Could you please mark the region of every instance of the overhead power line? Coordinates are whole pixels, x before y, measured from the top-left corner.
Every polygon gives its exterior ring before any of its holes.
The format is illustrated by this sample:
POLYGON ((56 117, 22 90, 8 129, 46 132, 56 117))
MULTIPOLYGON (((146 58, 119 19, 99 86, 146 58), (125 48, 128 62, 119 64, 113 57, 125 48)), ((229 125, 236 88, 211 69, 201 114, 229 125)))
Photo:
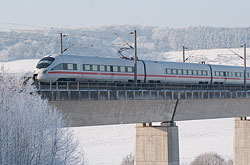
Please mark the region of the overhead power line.
POLYGON ((6 22, 0 21, 0 24, 12 25, 19 26, 34 27, 35 28, 47 28, 49 27, 45 27, 34 25, 20 24, 16 23, 6 22))

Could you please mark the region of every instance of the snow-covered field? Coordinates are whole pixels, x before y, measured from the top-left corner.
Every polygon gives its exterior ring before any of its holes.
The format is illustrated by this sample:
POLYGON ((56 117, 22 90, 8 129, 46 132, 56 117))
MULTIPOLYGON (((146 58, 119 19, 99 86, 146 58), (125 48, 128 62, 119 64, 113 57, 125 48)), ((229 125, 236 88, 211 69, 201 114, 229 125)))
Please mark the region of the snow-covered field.
POLYGON ((40 59, 29 59, 25 60, 20 60, 8 62, 0 62, 0 69, 6 71, 4 72, 17 73, 27 73, 31 74, 31 72, 33 72, 39 60, 40 59))
MULTIPOLYGON (((192 161, 194 157, 200 154, 200 153, 213 151, 228 159, 233 157, 233 119, 214 119, 212 120, 186 121, 176 123, 179 127, 180 153, 181 164, 186 164, 192 161)), ((120 125, 102 126, 86 127, 72 128, 75 134, 75 137, 79 140, 81 149, 84 150, 90 165, 119 165, 123 157, 132 152, 134 152, 134 142, 135 124, 130 124, 128 125, 120 125)), ((233 49, 231 50, 227 49, 199 50, 193 51, 186 51, 186 57, 190 57, 187 62, 197 62, 204 61, 211 64, 239 65, 243 65, 243 60, 239 58, 236 54, 243 56, 243 48, 233 49)), ((4 68, 10 72, 32 72, 39 59, 33 59, 31 60, 22 60, 3 63, 0 63, 0 68, 4 68)), ((139 58, 163 61, 182 61, 182 52, 167 52, 154 55, 139 55, 139 58)), ((247 64, 249 67, 250 63, 248 60, 247 64)))
MULTIPOLYGON (((216 119, 211 120, 205 120, 189 121, 177 122, 179 129, 179 136, 180 154, 181 164, 187 164, 191 162, 195 157, 201 153, 214 151, 219 154, 224 158, 228 159, 233 157, 233 119, 216 119)), ((130 124, 128 125, 121 125, 101 126, 78 128, 73 128, 76 137, 78 138, 82 148, 85 152, 89 160, 90 164, 97 165, 119 165, 123 156, 127 155, 132 152, 134 154, 134 144, 135 124, 130 124)))

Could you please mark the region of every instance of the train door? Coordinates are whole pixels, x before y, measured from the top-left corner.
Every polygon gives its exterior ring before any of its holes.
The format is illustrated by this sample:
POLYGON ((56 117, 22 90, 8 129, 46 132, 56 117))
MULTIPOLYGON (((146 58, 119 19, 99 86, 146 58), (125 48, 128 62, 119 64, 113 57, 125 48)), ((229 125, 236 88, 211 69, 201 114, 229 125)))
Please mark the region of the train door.
POLYGON ((81 81, 82 77, 82 74, 80 74, 82 70, 82 68, 81 64, 77 63, 77 71, 78 75, 77 73, 76 76, 77 81, 81 81))

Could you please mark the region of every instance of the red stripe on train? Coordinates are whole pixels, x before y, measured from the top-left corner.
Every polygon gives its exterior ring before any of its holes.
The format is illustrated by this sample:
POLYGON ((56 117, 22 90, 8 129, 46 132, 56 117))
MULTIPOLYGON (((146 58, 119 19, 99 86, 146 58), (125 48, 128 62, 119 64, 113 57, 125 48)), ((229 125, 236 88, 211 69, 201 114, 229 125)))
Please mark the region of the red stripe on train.
POLYGON ((98 73, 92 72, 71 72, 57 71, 51 71, 53 72, 48 72, 48 74, 80 74, 93 75, 98 75, 98 73))
POLYGON ((109 75, 122 76, 134 76, 134 74, 126 74, 112 73, 99 73, 99 75, 109 75))
POLYGON ((241 80, 241 78, 237 78, 223 77, 213 77, 213 79, 224 79, 237 80, 241 80))

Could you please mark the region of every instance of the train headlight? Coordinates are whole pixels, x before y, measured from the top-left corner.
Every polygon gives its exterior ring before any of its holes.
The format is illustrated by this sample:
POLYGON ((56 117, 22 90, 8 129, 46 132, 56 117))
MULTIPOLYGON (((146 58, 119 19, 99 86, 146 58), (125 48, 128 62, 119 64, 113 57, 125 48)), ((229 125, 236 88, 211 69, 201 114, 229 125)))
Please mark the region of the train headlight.
POLYGON ((46 74, 47 72, 47 70, 45 70, 41 73, 46 74))

